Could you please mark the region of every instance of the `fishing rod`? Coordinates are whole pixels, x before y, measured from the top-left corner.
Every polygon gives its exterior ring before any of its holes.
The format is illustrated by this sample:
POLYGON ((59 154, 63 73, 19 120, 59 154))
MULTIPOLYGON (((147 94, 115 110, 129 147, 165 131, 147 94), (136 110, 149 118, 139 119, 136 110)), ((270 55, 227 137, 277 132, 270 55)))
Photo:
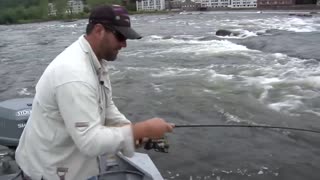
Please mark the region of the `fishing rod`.
POLYGON ((302 131, 307 132, 316 133, 320 134, 320 131, 308 129, 301 128, 289 127, 277 126, 259 125, 243 125, 227 124, 229 125, 223 124, 174 124, 174 128, 182 128, 199 127, 232 127, 249 128, 257 128, 274 129, 282 129, 289 130, 302 131))
MULTIPOLYGON (((290 127, 278 126, 258 125, 246 125, 226 124, 173 124, 172 122, 173 127, 176 128, 187 128, 196 127, 194 128, 201 127, 206 128, 211 127, 218 128, 222 127, 227 128, 233 127, 240 128, 257 128, 274 129, 278 129, 291 130, 307 132, 320 134, 320 131, 309 129, 300 128, 290 127)), ((165 137, 164 138, 156 139, 149 139, 145 144, 144 149, 148 150, 153 149, 158 152, 168 153, 169 145, 165 137)))

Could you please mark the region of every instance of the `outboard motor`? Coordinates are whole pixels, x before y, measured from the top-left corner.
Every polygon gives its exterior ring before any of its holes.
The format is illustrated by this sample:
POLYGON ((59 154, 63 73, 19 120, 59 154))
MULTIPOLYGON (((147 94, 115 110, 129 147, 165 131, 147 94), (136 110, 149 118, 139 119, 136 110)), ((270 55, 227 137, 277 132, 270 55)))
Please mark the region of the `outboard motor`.
POLYGON ((18 145, 19 139, 28 119, 31 113, 33 99, 31 98, 18 98, 16 99, 12 99, 0 102, 0 145, 5 146, 11 149, 15 149, 18 145))
POLYGON ((6 150, 1 147, 0 152, 0 164, 1 174, 9 174, 15 171, 11 166, 13 159, 14 161, 14 156, 15 150, 19 142, 20 137, 28 119, 31 113, 33 98, 19 98, 17 99, 12 99, 0 102, 0 146, 5 146, 10 148, 6 150))

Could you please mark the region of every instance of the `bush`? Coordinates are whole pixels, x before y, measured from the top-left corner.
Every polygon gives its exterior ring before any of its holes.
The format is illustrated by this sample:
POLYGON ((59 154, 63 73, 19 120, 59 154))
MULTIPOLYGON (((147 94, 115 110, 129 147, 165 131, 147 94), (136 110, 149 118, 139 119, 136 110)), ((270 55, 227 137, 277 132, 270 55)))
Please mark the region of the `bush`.
POLYGON ((45 18, 43 15, 41 8, 38 6, 32 6, 28 8, 27 9, 22 6, 20 6, 15 8, 11 8, 4 10, 0 11, 0 24, 10 24, 17 23, 21 21, 24 22, 28 20, 39 20, 45 18))
POLYGON ((0 24, 8 24, 17 23, 18 19, 16 13, 17 12, 13 9, 6 9, 8 10, 3 10, 0 15, 0 24))

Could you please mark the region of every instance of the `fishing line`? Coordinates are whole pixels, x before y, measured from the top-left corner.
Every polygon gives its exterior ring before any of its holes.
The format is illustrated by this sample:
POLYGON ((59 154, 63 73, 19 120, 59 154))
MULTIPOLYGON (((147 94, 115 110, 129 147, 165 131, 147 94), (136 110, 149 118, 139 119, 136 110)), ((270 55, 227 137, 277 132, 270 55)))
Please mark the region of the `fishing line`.
POLYGON ((226 127, 224 128, 231 127, 249 128, 257 128, 274 129, 280 129, 291 130, 307 132, 316 133, 320 134, 320 131, 308 129, 301 128, 289 127, 274 126, 260 125, 237 125, 231 124, 227 125, 223 124, 176 124, 175 123, 174 128, 181 128, 198 127, 226 127))

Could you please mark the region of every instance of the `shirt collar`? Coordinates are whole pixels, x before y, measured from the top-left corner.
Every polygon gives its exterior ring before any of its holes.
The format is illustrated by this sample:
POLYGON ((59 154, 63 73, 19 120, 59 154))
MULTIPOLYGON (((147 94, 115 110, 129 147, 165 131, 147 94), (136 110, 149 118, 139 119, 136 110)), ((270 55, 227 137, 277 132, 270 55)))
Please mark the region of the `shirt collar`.
POLYGON ((89 43, 85 38, 83 34, 82 36, 79 37, 79 40, 80 46, 85 53, 89 54, 90 58, 91 56, 90 60, 91 60, 95 70, 96 70, 97 73, 108 72, 107 62, 104 60, 101 61, 101 64, 100 62, 97 58, 97 57, 91 47, 89 43))

